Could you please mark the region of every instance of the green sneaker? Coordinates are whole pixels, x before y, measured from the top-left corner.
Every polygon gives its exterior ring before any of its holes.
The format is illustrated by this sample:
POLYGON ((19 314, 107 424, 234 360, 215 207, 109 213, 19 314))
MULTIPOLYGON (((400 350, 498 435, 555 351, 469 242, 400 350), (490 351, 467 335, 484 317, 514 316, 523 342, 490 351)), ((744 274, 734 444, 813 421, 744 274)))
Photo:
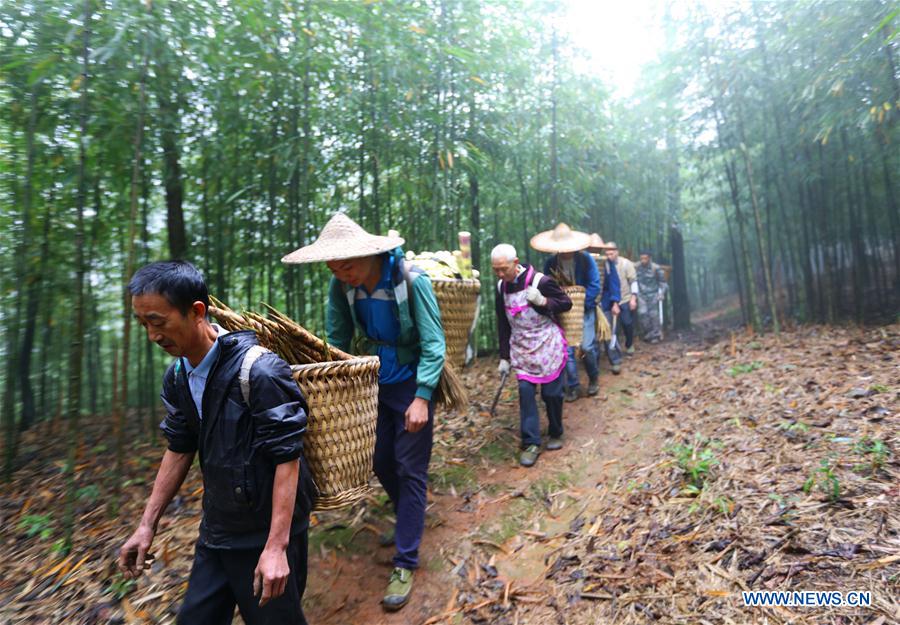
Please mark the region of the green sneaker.
POLYGON ((397 611, 406 605, 409 599, 411 593, 413 582, 413 571, 399 567, 395 567, 392 572, 386 592, 383 601, 383 606, 386 611, 397 611))
POLYGON ((634 355, 635 353, 635 349, 633 346, 626 348, 626 353, 629 355, 634 355))
POLYGON ((556 438, 558 437, 550 437, 545 448, 549 451, 553 451, 562 449, 563 445, 562 437, 556 438))
POLYGON ((522 466, 527 467, 533 466, 536 462, 540 453, 540 447, 537 445, 530 445, 521 452, 519 461, 522 466))
POLYGON ((619 375, 621 372, 621 364, 617 364, 612 366, 612 373, 615 375, 619 375))

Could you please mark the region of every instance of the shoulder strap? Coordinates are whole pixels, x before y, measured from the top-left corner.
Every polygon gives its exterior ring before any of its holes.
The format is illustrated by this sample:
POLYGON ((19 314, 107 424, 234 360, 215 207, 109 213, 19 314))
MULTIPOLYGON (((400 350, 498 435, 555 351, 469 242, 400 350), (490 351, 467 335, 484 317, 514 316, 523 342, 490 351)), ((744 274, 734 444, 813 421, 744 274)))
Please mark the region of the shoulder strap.
POLYGON ((242 396, 246 404, 250 406, 250 374, 252 366, 261 355, 272 351, 260 345, 253 345, 247 351, 243 359, 239 374, 239 379, 242 396))
POLYGON ((408 301, 409 314, 411 319, 415 322, 415 312, 412 304, 413 282, 419 274, 425 273, 422 269, 407 262, 405 258, 398 258, 399 268, 402 278, 399 288, 395 287, 395 299, 399 305, 403 301, 408 301), (400 294, 397 293, 400 289, 400 294))
POLYGON ((535 272, 535 273, 532 280, 532 285, 534 288, 538 288, 540 281, 544 278, 544 274, 540 272, 535 272))

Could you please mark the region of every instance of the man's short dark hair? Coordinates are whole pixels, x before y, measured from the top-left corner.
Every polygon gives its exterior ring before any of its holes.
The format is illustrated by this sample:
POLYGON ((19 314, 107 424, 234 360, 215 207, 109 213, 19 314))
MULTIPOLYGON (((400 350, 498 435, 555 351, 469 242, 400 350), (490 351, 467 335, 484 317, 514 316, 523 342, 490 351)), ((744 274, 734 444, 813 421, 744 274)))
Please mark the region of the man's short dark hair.
POLYGON ((186 315, 195 301, 202 301, 208 309, 210 304, 207 286, 201 273, 190 262, 179 260, 153 262, 141 268, 134 274, 127 287, 132 296, 151 294, 157 294, 163 296, 171 305, 179 310, 182 315, 186 315))

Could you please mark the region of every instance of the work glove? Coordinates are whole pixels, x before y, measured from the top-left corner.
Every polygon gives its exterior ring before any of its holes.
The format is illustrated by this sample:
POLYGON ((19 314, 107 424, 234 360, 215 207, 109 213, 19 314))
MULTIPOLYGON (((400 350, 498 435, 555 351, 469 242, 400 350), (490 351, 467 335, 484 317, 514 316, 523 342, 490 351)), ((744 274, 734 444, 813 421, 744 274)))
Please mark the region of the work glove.
POLYGON ((498 367, 498 371, 501 376, 508 374, 510 372, 511 366, 509 361, 505 359, 500 359, 498 367))
POLYGON ((542 307, 546 305, 547 301, 546 297, 540 292, 538 288, 533 286, 529 286, 526 290, 526 300, 533 305, 542 307))

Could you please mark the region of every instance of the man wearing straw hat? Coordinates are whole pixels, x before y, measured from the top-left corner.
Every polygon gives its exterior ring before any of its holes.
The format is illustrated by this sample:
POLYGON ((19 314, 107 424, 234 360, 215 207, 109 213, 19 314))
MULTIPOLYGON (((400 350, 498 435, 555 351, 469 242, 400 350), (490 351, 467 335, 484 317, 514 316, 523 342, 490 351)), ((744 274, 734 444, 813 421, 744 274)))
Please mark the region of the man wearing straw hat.
MULTIPOLYGON (((563 222, 552 230, 539 233, 531 239, 531 246, 536 250, 552 254, 544 263, 544 273, 552 277, 560 284, 583 286, 585 293, 583 328, 581 350, 588 381, 587 395, 594 396, 599 392, 598 378, 599 374, 596 344, 596 301, 600 291, 600 278, 595 261, 587 251, 590 241, 590 236, 584 233, 574 231, 563 222)), ((580 385, 575 345, 570 345, 567 350, 569 355, 566 367, 566 382, 565 401, 576 401, 580 395, 580 385)))
POLYGON ((521 442, 520 465, 527 467, 534 466, 541 451, 541 435, 536 393, 537 384, 541 386, 541 392, 549 422, 547 450, 562 449, 563 423, 563 373, 568 357, 567 343, 556 316, 571 309, 572 301, 551 277, 535 272, 533 266, 520 264, 515 248, 508 244, 500 244, 493 249, 491 256, 493 271, 499 279, 496 306, 500 357, 499 372, 504 380, 511 370, 515 371, 518 381, 520 412, 521 442))
POLYGON ((330 284, 326 323, 328 341, 342 350, 380 356, 378 416, 373 470, 390 497, 396 516, 394 565, 382 605, 388 611, 398 610, 408 603, 413 583, 413 572, 419 565, 419 547, 424 530, 428 466, 432 449, 434 408, 432 397, 439 383, 445 360, 445 340, 438 306, 430 280, 424 272, 406 264, 401 247, 405 240, 393 233, 387 237, 371 235, 343 213, 333 216, 315 242, 284 257, 284 263, 325 262, 333 274, 330 284))
POLYGON ((207 320, 209 295, 201 273, 186 261, 155 262, 138 270, 128 284, 135 316, 147 332, 148 338, 176 358, 163 378, 162 398, 168 414, 160 425, 168 444, 140 524, 121 549, 118 564, 127 580, 137 578, 153 559, 149 552, 162 514, 177 493, 198 453, 204 483, 203 514, 192 569, 177 622, 182 625, 231 623, 236 604, 246 624, 306 624, 301 603, 307 579, 307 530, 314 489, 302 448, 307 419, 307 405, 285 362, 275 354, 261 349, 253 331, 229 332, 207 320))

